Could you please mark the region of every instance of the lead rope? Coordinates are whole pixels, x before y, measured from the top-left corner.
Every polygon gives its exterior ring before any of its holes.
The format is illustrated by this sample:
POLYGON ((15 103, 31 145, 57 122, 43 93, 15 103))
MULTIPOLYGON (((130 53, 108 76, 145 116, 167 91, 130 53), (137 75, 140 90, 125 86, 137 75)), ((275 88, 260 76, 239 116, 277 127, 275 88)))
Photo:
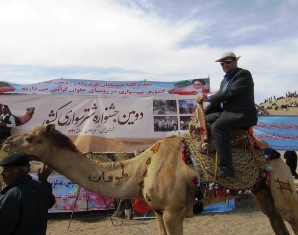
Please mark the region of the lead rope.
POLYGON ((81 187, 82 186, 79 186, 77 194, 73 207, 69 223, 67 231, 69 231, 70 226, 74 212, 74 211, 76 207, 77 202, 79 198, 81 187))
POLYGON ((112 216, 109 212, 109 207, 104 197, 103 199, 104 203, 106 207, 108 215, 113 226, 114 224, 112 217, 112 216))
POLYGON ((213 183, 217 182, 216 181, 217 176, 218 164, 218 155, 216 151, 215 165, 214 168, 215 173, 214 171, 213 183))
POLYGON ((209 149, 208 137, 207 130, 207 126, 205 118, 205 115, 203 107, 203 103, 199 103, 197 107, 197 114, 200 125, 199 130, 199 132, 201 136, 201 146, 202 150, 206 151, 207 154, 209 149))
POLYGON ((254 142, 253 138, 250 134, 250 132, 247 137, 249 142, 250 146, 254 159, 254 160, 256 164, 259 168, 260 169, 262 169, 261 163, 258 161, 254 150, 254 142))

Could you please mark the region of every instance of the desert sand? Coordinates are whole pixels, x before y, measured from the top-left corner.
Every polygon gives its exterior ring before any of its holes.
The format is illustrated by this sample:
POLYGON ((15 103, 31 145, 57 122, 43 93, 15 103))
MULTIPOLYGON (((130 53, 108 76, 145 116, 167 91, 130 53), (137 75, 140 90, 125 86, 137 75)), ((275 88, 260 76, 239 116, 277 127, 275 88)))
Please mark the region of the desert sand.
MULTIPOLYGON (((231 235, 245 235, 249 234, 256 235, 272 235, 274 233, 267 218, 258 208, 251 195, 247 194, 241 201, 236 203, 236 209, 230 212, 212 213, 203 214, 184 219, 184 234, 189 235, 207 234, 210 235, 220 235, 224 234, 231 235)), ((158 235, 158 227, 155 219, 139 220, 129 220, 117 217, 111 220, 107 212, 103 211, 101 212, 83 212, 74 214, 74 215, 70 223, 71 213, 50 215, 48 226, 47 235, 58 235, 62 234, 83 235, 115 235, 119 234, 124 235, 158 235)), ((287 226, 291 235, 295 235, 294 234, 287 222, 287 226)))

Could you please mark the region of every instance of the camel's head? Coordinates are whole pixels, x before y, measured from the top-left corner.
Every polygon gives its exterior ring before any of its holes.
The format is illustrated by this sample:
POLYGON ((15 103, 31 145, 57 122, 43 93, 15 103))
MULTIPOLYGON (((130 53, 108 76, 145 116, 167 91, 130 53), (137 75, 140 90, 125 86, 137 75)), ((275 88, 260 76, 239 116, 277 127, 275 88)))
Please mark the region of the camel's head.
POLYGON ((56 152, 54 151, 64 150, 77 152, 78 150, 69 138, 57 130, 55 130, 55 125, 53 124, 43 126, 38 126, 31 132, 14 135, 8 138, 4 143, 2 149, 2 155, 14 152, 24 152, 33 157, 33 159, 41 161, 45 163, 49 163, 48 159, 56 152))
POLYGON ((26 113, 30 116, 32 116, 34 114, 35 108, 36 107, 30 107, 25 109, 28 111, 26 113))

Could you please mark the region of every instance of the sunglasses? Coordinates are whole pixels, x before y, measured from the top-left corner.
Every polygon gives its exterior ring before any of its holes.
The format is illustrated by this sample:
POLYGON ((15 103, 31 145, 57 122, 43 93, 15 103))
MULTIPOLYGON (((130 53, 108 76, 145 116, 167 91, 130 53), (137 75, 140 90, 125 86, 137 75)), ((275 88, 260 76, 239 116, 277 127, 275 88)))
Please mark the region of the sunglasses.
POLYGON ((220 65, 223 66, 226 64, 227 65, 232 63, 232 60, 227 60, 223 62, 220 62, 220 65))

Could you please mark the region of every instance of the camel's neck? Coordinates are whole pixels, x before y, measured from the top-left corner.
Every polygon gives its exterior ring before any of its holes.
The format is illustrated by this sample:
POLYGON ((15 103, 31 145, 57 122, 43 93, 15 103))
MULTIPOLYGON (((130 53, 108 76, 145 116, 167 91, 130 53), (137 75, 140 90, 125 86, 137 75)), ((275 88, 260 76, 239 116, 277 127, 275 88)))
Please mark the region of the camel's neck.
POLYGON ((47 159, 47 163, 52 165, 56 171, 62 174, 70 180, 86 189, 94 192, 106 197, 123 198, 136 198, 141 196, 139 183, 142 181, 143 173, 146 168, 146 157, 139 156, 133 159, 119 162, 107 163, 102 163, 95 161, 89 159, 81 153, 59 151, 51 152, 47 159))

